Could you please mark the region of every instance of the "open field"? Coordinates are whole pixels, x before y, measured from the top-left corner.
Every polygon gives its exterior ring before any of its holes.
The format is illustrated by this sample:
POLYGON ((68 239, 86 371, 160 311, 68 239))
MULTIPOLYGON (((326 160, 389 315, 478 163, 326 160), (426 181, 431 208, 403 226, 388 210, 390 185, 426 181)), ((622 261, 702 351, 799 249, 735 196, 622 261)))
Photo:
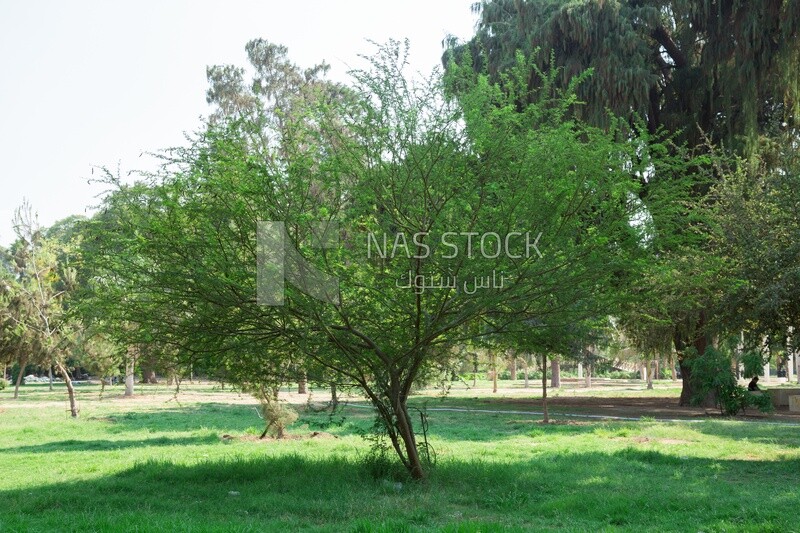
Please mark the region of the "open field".
MULTIPOLYGON (((69 419, 63 390, 48 391, 46 386, 25 386, 18 401, 11 400, 11 390, 0 391, 0 531, 293 531, 526 531, 530 530, 689 531, 799 531, 800 485, 800 426, 779 423, 792 417, 729 420, 697 414, 685 422, 663 422, 649 416, 635 421, 570 418, 556 415, 557 424, 541 425, 536 415, 436 410, 456 408, 490 411, 540 411, 536 389, 509 388, 492 395, 483 382, 475 389, 455 390, 443 400, 432 391, 415 397, 414 405, 428 407, 430 441, 438 461, 427 483, 409 483, 402 474, 366 460, 369 444, 360 435, 372 425, 371 412, 356 398, 335 415, 302 410, 307 396, 286 395, 299 406, 300 418, 290 431, 294 438, 283 441, 255 439, 263 428, 250 397, 207 385, 187 385, 178 397, 165 386, 138 387, 136 398, 123 399, 117 386, 98 399, 98 386, 80 386, 81 419, 69 419)), ((659 401, 652 391, 636 391, 640 384, 600 387, 594 405, 576 404, 586 391, 561 390, 550 411, 556 413, 597 412, 604 405, 629 401, 660 402, 678 395, 673 383, 658 383, 659 401)), ((326 392, 314 392, 312 401, 325 402, 326 392)))

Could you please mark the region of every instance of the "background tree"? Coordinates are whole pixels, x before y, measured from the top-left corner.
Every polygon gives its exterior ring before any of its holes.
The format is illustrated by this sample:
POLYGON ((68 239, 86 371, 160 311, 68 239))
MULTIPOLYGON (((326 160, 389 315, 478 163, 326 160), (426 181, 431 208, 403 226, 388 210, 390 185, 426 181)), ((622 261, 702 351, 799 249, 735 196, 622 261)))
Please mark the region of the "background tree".
MULTIPOLYGON (((72 331, 72 327, 64 308, 64 300, 69 289, 74 286, 76 279, 75 270, 67 263, 59 265, 57 256, 65 250, 45 236, 30 205, 26 203, 16 211, 14 225, 18 238, 14 250, 18 281, 19 308, 21 312, 17 316, 17 331, 25 335, 29 335, 27 343, 43 364, 55 366, 66 384, 72 417, 78 417, 78 408, 67 362, 72 331)), ((21 373, 25 365, 21 362, 21 373)))
MULTIPOLYGON (((563 88, 576 73, 592 68, 596 74, 576 90, 584 104, 573 109, 576 115, 603 128, 610 124, 607 112, 627 118, 634 131, 656 134, 662 129, 675 136, 676 141, 705 152, 706 144, 723 145, 740 153, 749 153, 780 124, 794 129, 800 116, 800 41, 797 37, 800 20, 800 5, 795 1, 738 2, 726 0, 683 1, 669 0, 646 1, 634 0, 608 2, 585 0, 575 2, 495 0, 474 5, 481 16, 475 37, 463 46, 451 41, 445 60, 462 57, 462 49, 469 49, 473 68, 479 72, 486 69, 499 81, 515 63, 515 53, 543 50, 537 57, 537 67, 542 70, 563 65, 565 69, 556 83, 563 88)), ((676 300, 683 305, 672 308, 673 337, 685 380, 680 403, 686 404, 692 395, 689 366, 683 364, 689 346, 702 355, 711 339, 715 300, 707 292, 708 277, 717 277, 707 248, 666 245, 658 246, 662 261, 687 268, 679 273, 683 283, 671 287, 669 278, 657 281, 662 293, 683 289, 676 300)), ((650 204, 653 185, 676 177, 675 172, 640 173, 639 197, 651 211, 656 228, 664 224, 650 204)), ((701 198, 708 192, 710 183, 693 188, 694 197, 701 198)), ((527 80, 532 85, 539 83, 533 70, 527 80)), ((646 147, 640 154, 647 156, 656 153, 646 147)))

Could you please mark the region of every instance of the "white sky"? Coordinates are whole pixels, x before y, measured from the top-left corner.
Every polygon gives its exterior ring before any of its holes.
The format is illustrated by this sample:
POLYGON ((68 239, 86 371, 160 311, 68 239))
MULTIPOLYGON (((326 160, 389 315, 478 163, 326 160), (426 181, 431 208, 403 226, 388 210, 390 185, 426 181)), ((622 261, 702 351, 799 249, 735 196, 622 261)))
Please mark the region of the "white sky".
POLYGON ((331 78, 344 81, 349 66, 359 65, 358 54, 373 50, 366 40, 411 39, 412 69, 426 72, 439 63, 442 52, 441 42, 448 33, 464 39, 471 35, 476 18, 469 9, 474 0, 395 0, 217 1, 50 1, 0 0, 0 246, 14 241, 11 220, 15 208, 27 197, 45 226, 71 214, 89 214, 87 207, 95 204, 100 187, 87 184, 93 166, 121 167, 122 171, 153 167, 141 153, 183 144, 183 133, 198 129, 200 115, 207 115, 205 67, 212 64, 246 65, 245 42, 257 37, 288 46, 290 59, 303 67, 325 60, 332 65, 331 78))

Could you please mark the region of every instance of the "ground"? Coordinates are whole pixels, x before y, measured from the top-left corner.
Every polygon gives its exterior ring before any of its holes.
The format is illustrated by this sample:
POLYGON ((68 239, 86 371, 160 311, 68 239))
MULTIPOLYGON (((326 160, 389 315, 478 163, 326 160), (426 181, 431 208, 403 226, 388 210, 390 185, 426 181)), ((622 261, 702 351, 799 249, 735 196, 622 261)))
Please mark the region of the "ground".
POLYGON ((800 417, 783 412, 767 417, 722 418, 715 413, 677 407, 678 387, 670 382, 660 382, 649 392, 639 382, 597 382, 591 392, 569 383, 549 403, 557 424, 541 425, 541 402, 533 382, 528 390, 519 382, 492 393, 485 381, 472 388, 460 383, 444 399, 438 391, 420 391, 412 403, 428 414, 428 437, 437 462, 425 483, 408 482, 398 470, 368 454, 370 443, 361 436, 372 424, 371 410, 355 395, 334 415, 321 410, 328 393, 319 389, 309 396, 283 393, 301 412, 286 441, 256 439, 263 428, 252 398, 212 384, 185 384, 180 395, 164 385, 140 386, 134 399, 123 399, 120 387, 108 388, 102 400, 97 386, 78 386, 82 418, 70 420, 64 390, 47 391, 47 385, 24 386, 20 400, 11 400, 12 390, 0 391, 0 531, 459 531, 602 530, 617 531, 800 531, 796 515, 800 502, 800 417))

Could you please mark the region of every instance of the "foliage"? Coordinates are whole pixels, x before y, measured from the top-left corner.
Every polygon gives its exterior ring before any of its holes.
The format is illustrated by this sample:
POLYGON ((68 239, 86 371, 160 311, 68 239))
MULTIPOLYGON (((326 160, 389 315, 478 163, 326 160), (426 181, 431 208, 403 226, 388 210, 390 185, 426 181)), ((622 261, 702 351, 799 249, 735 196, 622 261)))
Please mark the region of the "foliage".
MULTIPOLYGON (((799 82, 800 50, 796 36, 800 26, 800 12, 795 1, 732 2, 721 0, 684 1, 660 0, 648 2, 625 0, 615 2, 539 0, 520 2, 513 0, 490 0, 476 4, 480 17, 476 35, 462 46, 470 50, 476 71, 487 69, 496 77, 512 68, 517 50, 529 55, 538 48, 546 51, 537 58, 537 67, 545 72, 555 65, 566 67, 556 83, 565 87, 573 76, 592 68, 596 75, 578 89, 578 97, 587 104, 576 108, 576 113, 595 124, 608 124, 608 109, 620 117, 644 117, 651 133, 663 127, 686 138, 691 146, 702 145, 707 134, 713 142, 731 145, 753 144, 766 125, 775 119, 796 122, 800 116, 800 86, 799 82)), ((461 55, 456 42, 450 43, 456 57, 461 55)))
POLYGON ((0 377, 0 391, 1 391, 7 387, 9 386, 8 380, 3 377, 0 377))
MULTIPOLYGON (((359 385, 384 420, 393 449, 414 478, 425 476, 407 400, 415 384, 441 374, 452 362, 454 343, 503 335, 557 337, 545 331, 598 314, 612 284, 628 267, 628 250, 638 242, 630 222, 635 183, 630 180, 634 147, 616 136, 565 117, 575 96, 566 92, 542 93, 519 114, 514 99, 484 77, 451 71, 468 89, 458 102, 446 99, 442 77, 415 82, 404 77, 405 50, 396 44, 379 48, 368 70, 354 72, 349 98, 332 99, 327 91, 300 92, 282 112, 268 106, 254 117, 217 118, 189 147, 171 151, 161 174, 129 186, 108 175, 114 189, 89 227, 85 259, 97 273, 95 309, 117 324, 136 324, 135 329, 115 328, 121 338, 172 346, 182 358, 219 369, 232 382, 279 383, 310 362, 333 373, 339 383, 359 385), (256 235, 259 220, 285 221, 285 250, 295 250, 318 273, 305 281, 282 284, 267 296, 280 298, 283 305, 257 305, 257 265, 264 265, 256 235), (488 234, 497 247, 505 234, 519 239, 506 254, 479 254, 471 236, 488 234), (323 221, 339 241, 339 247, 318 247, 317 221, 323 221), (460 254, 449 258, 440 242, 448 237, 460 254), (495 290, 475 289, 494 274, 495 290), (338 289, 325 293, 330 276, 338 280, 338 289), (541 255, 524 241, 538 241, 541 255), (414 286, 421 279, 436 288, 414 286)), ((520 72, 530 66, 520 57, 520 72)))
POLYGON ((758 152, 747 159, 739 159, 737 164, 715 188, 717 218, 720 229, 716 244, 725 253, 729 275, 737 281, 726 294, 722 304, 724 312, 722 316, 730 329, 734 331, 741 329, 751 333, 751 343, 760 346, 764 335, 774 339, 784 339, 790 328, 800 332, 800 304, 796 296, 800 290, 800 228, 800 158, 798 154, 799 138, 797 131, 786 127, 777 138, 763 140, 758 152))
POLYGON ((764 412, 771 412, 773 408, 770 397, 765 394, 752 394, 745 387, 738 385, 736 377, 733 371, 731 357, 712 347, 708 347, 702 357, 698 357, 696 353, 690 353, 687 364, 692 370, 691 378, 694 386, 695 395, 692 399, 695 405, 702 404, 709 395, 713 395, 717 406, 723 414, 732 416, 744 411, 749 407, 755 407, 764 412))
MULTIPOLYGON (((783 147, 788 153, 797 153, 797 128, 800 117, 800 41, 796 38, 800 24, 800 11, 795 1, 735 2, 715 0, 691 1, 620 1, 490 0, 474 5, 481 17, 474 37, 463 45, 451 39, 443 60, 471 65, 476 72, 488 71, 496 82, 507 78, 520 52, 535 58, 528 80, 535 88, 548 89, 536 79, 535 72, 565 66, 548 84, 557 88, 567 88, 576 74, 591 69, 595 74, 576 89, 581 104, 572 109, 574 115, 602 128, 613 124, 608 112, 625 119, 632 132, 655 136, 661 132, 698 155, 719 152, 723 159, 734 153, 748 156, 783 147)), ((765 224, 748 224, 734 211, 724 215, 736 221, 729 227, 742 235, 739 254, 730 254, 718 239, 713 185, 728 172, 710 160, 699 160, 696 169, 706 176, 687 189, 689 202, 673 201, 674 211, 666 216, 652 203, 659 198, 657 190, 682 177, 682 172, 643 172, 636 177, 642 182, 639 197, 656 231, 650 256, 642 259, 642 276, 630 283, 631 302, 620 322, 630 338, 648 352, 663 352, 673 343, 684 378, 683 405, 692 397, 690 367, 681 365, 688 347, 702 354, 716 331, 730 332, 734 322, 751 322, 746 331, 759 322, 786 322, 791 309, 797 259, 796 246, 774 246, 767 237, 763 249, 751 233, 766 231, 765 224), (756 252, 747 256, 747 243, 755 244, 756 252)), ((645 141, 639 155, 656 163, 673 150, 652 150, 645 141)), ((771 157, 765 157, 765 169, 785 169, 771 157)), ((754 218, 773 218, 773 210, 754 218)), ((796 198, 796 189, 786 198, 796 198)))

